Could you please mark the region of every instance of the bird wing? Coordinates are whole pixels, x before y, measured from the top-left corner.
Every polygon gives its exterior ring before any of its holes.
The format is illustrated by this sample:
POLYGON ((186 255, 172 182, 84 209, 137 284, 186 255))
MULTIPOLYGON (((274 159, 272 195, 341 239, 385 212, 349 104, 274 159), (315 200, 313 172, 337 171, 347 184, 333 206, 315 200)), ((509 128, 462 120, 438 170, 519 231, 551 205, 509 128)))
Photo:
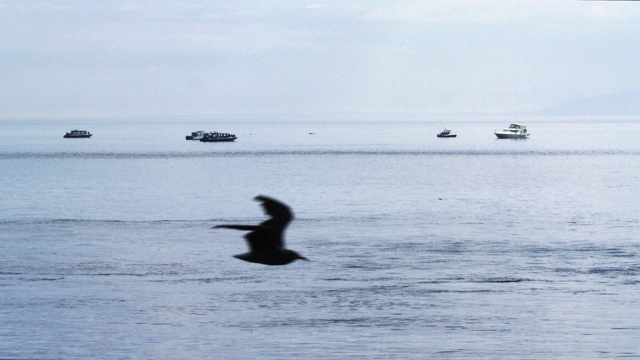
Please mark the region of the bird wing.
POLYGON ((240 230, 251 231, 255 230, 260 227, 259 226, 251 225, 237 225, 228 224, 224 224, 220 225, 217 225, 212 228, 224 228, 240 230))
POLYGON ((265 213, 271 217, 260 224, 260 226, 271 230, 272 232, 268 234, 263 231, 259 234, 269 241, 271 246, 276 246, 282 248, 284 248, 283 234, 286 227, 293 218, 292 210, 285 204, 275 199, 261 195, 260 195, 255 198, 256 201, 260 201, 265 213))
POLYGON ((224 228, 249 231, 245 236, 251 251, 278 251, 284 248, 283 234, 286 227, 293 218, 293 215, 289 207, 283 203, 267 196, 260 195, 255 198, 256 201, 260 201, 265 213, 271 217, 258 225, 240 225, 226 224, 214 226, 214 228, 224 228))
POLYGON ((251 231, 244 236, 250 248, 251 252, 261 252, 281 249, 281 234, 270 228, 259 225, 240 225, 224 224, 215 226, 213 228, 224 228, 248 231, 251 231))

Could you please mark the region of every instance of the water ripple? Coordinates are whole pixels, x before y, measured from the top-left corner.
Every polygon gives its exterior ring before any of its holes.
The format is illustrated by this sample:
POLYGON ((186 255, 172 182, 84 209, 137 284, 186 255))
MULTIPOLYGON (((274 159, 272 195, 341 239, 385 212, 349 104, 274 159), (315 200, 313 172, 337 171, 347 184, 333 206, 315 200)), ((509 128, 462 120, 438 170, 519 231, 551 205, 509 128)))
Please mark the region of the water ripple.
POLYGON ((156 152, 152 151, 140 152, 6 152, 0 152, 0 159, 4 160, 17 159, 141 159, 199 158, 242 157, 296 156, 320 156, 324 155, 335 156, 466 156, 512 156, 516 155, 523 156, 639 156, 640 151, 612 149, 578 150, 559 150, 555 149, 541 150, 522 150, 516 151, 512 149, 504 150, 398 150, 359 150, 311 149, 309 150, 278 150, 214 151, 200 152, 182 151, 156 152))

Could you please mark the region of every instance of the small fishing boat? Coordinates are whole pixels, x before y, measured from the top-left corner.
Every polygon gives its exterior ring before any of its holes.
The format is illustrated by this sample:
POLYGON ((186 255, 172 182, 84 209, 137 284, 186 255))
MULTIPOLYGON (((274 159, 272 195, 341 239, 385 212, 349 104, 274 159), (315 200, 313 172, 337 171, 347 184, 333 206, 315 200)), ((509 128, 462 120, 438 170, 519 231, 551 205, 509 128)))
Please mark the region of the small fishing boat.
POLYGON ((437 134, 437 137, 444 138, 452 138, 457 136, 457 134, 456 133, 452 133, 451 130, 447 129, 444 129, 443 131, 437 134))
POLYGON ((72 131, 66 133, 63 137, 64 138, 89 138, 93 135, 88 131, 84 130, 70 130, 72 131))
POLYGON ((191 135, 187 135, 186 138, 186 140, 201 140, 206 134, 206 132, 202 130, 197 131, 193 132, 192 131, 191 135))
POLYGON ((495 135, 500 139, 519 139, 526 138, 531 134, 527 132, 527 129, 525 125, 518 123, 510 124, 509 128, 506 128, 501 131, 495 131, 495 135))
POLYGON ((237 138, 235 134, 225 133, 213 132, 209 132, 211 133, 207 133, 204 137, 199 140, 202 142, 231 142, 236 140, 237 138))

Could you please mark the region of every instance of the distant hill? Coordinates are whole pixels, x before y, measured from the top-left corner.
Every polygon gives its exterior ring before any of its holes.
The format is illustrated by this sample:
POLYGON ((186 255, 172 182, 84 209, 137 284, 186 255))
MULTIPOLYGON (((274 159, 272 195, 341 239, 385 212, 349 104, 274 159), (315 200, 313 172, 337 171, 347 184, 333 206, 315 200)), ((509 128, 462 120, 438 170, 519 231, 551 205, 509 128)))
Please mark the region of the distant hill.
POLYGON ((627 91, 614 93, 564 102, 544 110, 540 113, 544 115, 552 115, 563 116, 567 115, 584 116, 640 116, 640 90, 627 91))

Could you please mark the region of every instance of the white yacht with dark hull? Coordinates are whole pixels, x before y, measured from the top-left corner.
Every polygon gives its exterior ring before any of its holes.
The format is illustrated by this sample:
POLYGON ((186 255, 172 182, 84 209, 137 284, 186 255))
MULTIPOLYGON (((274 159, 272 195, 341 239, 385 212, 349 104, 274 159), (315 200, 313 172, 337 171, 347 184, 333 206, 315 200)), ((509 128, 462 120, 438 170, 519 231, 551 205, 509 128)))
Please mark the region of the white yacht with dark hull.
POLYGON ((447 129, 444 129, 443 131, 437 134, 437 137, 442 138, 454 138, 458 135, 456 133, 452 133, 451 130, 447 129))
POLYGON ((529 137, 530 133, 528 133, 525 125, 518 123, 514 123, 509 126, 501 131, 495 131, 495 135, 500 139, 520 139, 529 137))

